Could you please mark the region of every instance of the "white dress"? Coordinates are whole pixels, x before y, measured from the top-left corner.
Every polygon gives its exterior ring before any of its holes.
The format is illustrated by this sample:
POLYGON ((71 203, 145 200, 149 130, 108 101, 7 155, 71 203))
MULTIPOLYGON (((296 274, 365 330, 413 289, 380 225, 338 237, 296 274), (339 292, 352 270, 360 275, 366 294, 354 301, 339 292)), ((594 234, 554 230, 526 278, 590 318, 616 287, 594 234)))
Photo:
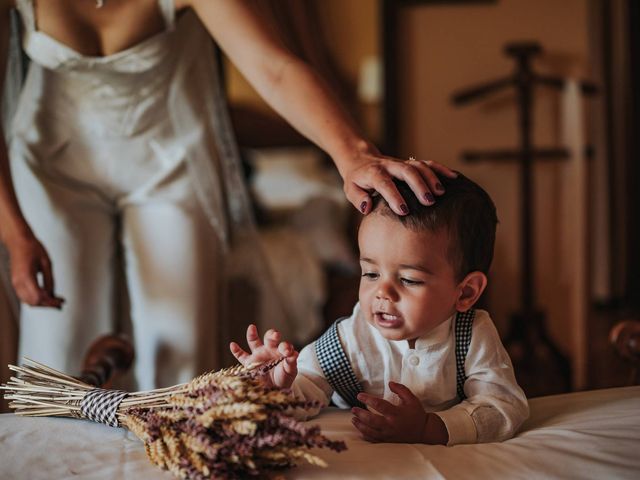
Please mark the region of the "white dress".
MULTIPOLYGON (((19 353, 62 370, 76 374, 87 346, 100 335, 122 328, 122 297, 127 297, 136 352, 135 372, 139 390, 186 381, 204 370, 219 367, 228 344, 229 322, 237 323, 227 302, 229 278, 250 278, 259 295, 245 301, 261 300, 253 311, 263 315, 272 314, 268 324, 277 326, 287 319, 269 285, 269 275, 260 251, 220 84, 210 37, 194 13, 189 11, 176 20, 173 0, 157 0, 167 29, 124 51, 103 57, 86 57, 37 29, 32 0, 16 1, 24 29, 22 43, 31 63, 12 126, 9 146, 13 181, 25 216, 52 258, 57 294, 67 299, 62 311, 22 306, 19 353), (127 295, 123 295, 119 283, 125 283, 127 295)), ((246 317, 244 324, 261 320, 246 317)))

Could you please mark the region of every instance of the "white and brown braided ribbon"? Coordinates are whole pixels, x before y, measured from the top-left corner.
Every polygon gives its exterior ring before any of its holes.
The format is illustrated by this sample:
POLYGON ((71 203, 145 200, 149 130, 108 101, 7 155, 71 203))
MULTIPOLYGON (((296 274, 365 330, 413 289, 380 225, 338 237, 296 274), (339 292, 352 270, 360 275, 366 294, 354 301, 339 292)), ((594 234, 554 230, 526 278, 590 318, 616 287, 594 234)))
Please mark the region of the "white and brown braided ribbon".
POLYGON ((85 395, 81 403, 81 412, 83 417, 96 422, 105 424, 114 427, 118 427, 117 412, 119 406, 122 401, 128 394, 127 392, 116 390, 93 389, 85 395))

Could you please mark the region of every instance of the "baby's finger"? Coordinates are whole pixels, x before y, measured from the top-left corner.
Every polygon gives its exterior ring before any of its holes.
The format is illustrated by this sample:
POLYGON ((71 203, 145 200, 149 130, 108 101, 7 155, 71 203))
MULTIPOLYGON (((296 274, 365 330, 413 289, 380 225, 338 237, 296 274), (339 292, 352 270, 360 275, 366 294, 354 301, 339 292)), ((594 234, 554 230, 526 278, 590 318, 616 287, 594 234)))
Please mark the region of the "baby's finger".
POLYGON ((398 395, 401 400, 404 404, 410 405, 415 403, 418 401, 416 397, 409 388, 402 384, 389 381, 389 387, 391 391, 398 395))
POLYGON ((371 395, 364 393, 360 393, 356 396, 358 400, 368 406, 371 407, 382 415, 388 416, 395 414, 395 407, 390 403, 383 399, 375 397, 371 395))
POLYGON ((294 376, 297 375, 297 364, 298 352, 294 351, 292 354, 286 357, 283 363, 283 368, 286 374, 290 376, 294 376))
POLYGON ((386 419, 382 416, 354 406, 351 410, 352 414, 356 417, 363 423, 376 430, 384 430, 387 425, 386 419))
POLYGON ((379 431, 372 428, 364 423, 356 417, 352 417, 352 423, 360 432, 365 440, 369 441, 374 443, 382 440, 382 433, 379 431))
POLYGON ((253 351, 263 346, 262 342, 258 334, 257 328, 254 324, 250 324, 247 329, 246 338, 251 351, 253 351))
POLYGON ((231 342, 229 346, 231 352, 238 361, 243 364, 247 361, 250 356, 250 354, 244 350, 235 342, 231 342))
POLYGON ((264 343, 268 348, 273 349, 277 348, 280 341, 281 336, 278 331, 273 329, 269 329, 264 336, 264 343))
POLYGON ((291 355, 294 350, 293 346, 288 342, 284 341, 285 342, 281 342, 278 346, 278 349, 279 353, 286 357, 287 356, 291 355))

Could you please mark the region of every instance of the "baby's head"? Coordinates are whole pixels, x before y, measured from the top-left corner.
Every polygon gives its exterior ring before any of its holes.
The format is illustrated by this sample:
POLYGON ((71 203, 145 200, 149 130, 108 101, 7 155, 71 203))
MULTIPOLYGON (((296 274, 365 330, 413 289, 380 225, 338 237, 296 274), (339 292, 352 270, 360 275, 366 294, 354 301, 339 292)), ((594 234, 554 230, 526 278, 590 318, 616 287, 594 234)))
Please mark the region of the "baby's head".
POLYGON ((360 260, 362 269, 359 297, 361 309, 367 320, 387 338, 393 340, 409 340, 412 347, 415 339, 434 329, 457 311, 465 311, 472 307, 486 287, 488 270, 492 261, 497 221, 495 206, 486 191, 460 173, 456 179, 439 178, 446 191, 432 206, 423 206, 404 182, 395 182, 409 209, 409 215, 397 216, 382 197, 375 197, 372 212, 363 219, 359 233, 360 260))

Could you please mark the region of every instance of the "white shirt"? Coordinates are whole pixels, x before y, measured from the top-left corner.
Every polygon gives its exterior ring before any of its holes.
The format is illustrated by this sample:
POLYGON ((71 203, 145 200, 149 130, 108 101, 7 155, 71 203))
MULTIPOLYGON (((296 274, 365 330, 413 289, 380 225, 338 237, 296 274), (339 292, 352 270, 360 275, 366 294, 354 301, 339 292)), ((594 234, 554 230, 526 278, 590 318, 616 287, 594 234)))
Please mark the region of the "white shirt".
MULTIPOLYGON (((453 316, 416 341, 414 349, 409 348, 408 340, 395 341, 387 339, 373 326, 368 323, 356 303, 351 317, 337 324, 341 342, 355 374, 366 393, 383 398, 397 405, 400 399, 389 389, 388 382, 393 381, 405 385, 419 398, 427 412, 434 412, 443 420, 449 435, 449 445, 468 443, 501 441, 512 437, 529 414, 527 399, 516 381, 510 359, 487 312, 477 309, 472 329, 472 337, 465 363, 466 380, 464 390, 467 398, 459 403, 456 391, 455 337, 453 327, 453 316)), ((332 397, 336 405, 343 408, 349 407, 327 382, 317 359, 314 342, 301 350, 298 362, 299 373, 292 387, 294 394, 300 399, 318 401, 326 407, 332 397)))

